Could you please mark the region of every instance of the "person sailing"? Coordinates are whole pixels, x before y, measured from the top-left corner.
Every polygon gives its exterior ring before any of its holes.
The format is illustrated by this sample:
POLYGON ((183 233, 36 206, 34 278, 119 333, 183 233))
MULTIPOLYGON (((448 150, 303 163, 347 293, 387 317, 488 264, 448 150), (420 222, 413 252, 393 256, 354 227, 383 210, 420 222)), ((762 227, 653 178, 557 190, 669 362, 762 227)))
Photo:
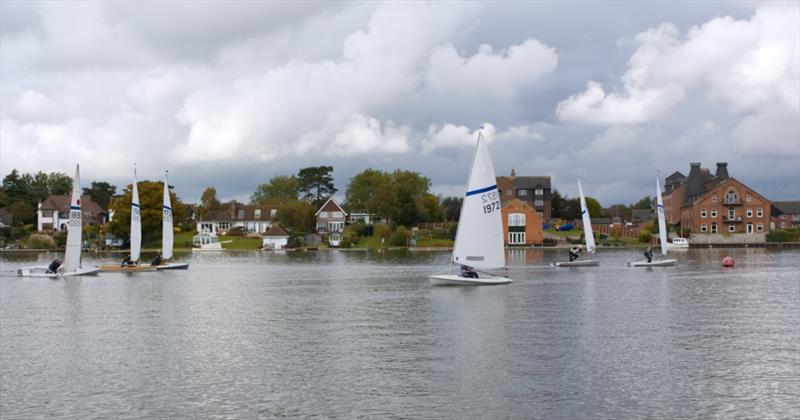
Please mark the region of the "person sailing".
POLYGON ((61 265, 61 260, 57 258, 50 263, 46 272, 48 274, 52 274, 57 273, 61 265))
POLYGON ((648 247, 644 253, 645 258, 647 258, 647 262, 650 263, 652 262, 652 258, 653 254, 652 249, 652 244, 649 244, 648 247))
POLYGON ((151 261, 151 265, 156 266, 160 265, 163 262, 161 250, 158 250, 158 252, 155 258, 151 261))
POLYGON ((465 265, 460 265, 460 276, 466 278, 478 278, 478 274, 474 271, 472 267, 465 265))
POLYGON ((579 257, 579 253, 582 252, 582 245, 578 245, 573 247, 569 250, 569 261, 571 262, 575 260, 579 257))
POLYGON ((131 260, 131 256, 129 253, 124 259, 121 264, 121 267, 132 266, 136 265, 135 264, 134 261, 131 260))

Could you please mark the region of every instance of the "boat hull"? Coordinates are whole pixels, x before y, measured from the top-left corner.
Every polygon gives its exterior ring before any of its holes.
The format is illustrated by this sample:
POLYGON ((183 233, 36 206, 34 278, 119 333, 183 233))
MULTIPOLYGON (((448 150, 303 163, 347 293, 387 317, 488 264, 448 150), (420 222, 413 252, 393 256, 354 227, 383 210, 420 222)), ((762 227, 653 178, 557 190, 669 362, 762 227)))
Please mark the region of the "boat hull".
POLYGON ((192 251, 195 252, 217 252, 224 251, 224 248, 220 247, 218 248, 192 248, 192 251))
POLYGON ((504 277, 487 276, 479 278, 468 278, 453 274, 442 274, 438 275, 432 275, 428 277, 432 285, 437 286, 470 286, 493 285, 507 284, 512 282, 512 280, 504 277))
POLYGON ((663 260, 658 260, 650 262, 645 261, 629 262, 627 266, 634 267, 653 267, 672 266, 676 264, 678 260, 672 259, 667 259, 663 260))
POLYGON ((188 269, 189 265, 189 263, 165 263, 167 264, 163 264, 156 266, 155 266, 157 270, 169 270, 184 269, 188 269))
POLYGON ((17 275, 21 277, 31 277, 54 278, 68 277, 92 275, 96 275, 101 271, 97 268, 80 268, 74 271, 69 272, 47 273, 48 267, 25 267, 17 270, 17 275))
POLYGON ((96 267, 102 272, 123 272, 130 273, 141 272, 156 271, 156 266, 143 265, 135 266, 128 266, 122 267, 118 265, 102 265, 96 267))
POLYGON ((552 263, 552 266, 563 267, 571 267, 594 266, 599 266, 600 260, 576 260, 571 262, 567 261, 563 262, 556 262, 552 263))

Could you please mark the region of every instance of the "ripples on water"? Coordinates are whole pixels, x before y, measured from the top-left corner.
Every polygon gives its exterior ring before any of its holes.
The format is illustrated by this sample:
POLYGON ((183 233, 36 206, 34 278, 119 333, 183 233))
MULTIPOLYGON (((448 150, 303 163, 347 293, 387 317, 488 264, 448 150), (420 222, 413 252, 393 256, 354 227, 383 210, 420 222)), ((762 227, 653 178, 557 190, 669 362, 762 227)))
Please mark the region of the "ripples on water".
MULTIPOLYGON (((259 417, 422 418, 798 418, 800 412, 800 252, 761 249, 693 250, 677 254, 680 266, 655 269, 625 267, 625 262, 641 259, 637 251, 602 251, 600 268, 547 268, 567 251, 513 251, 509 253, 511 285, 473 288, 431 288, 426 275, 445 268, 450 254, 393 252, 231 253, 178 256, 192 261, 190 270, 132 275, 109 273, 94 277, 54 280, 8 277, 14 267, 51 260, 52 255, 0 255, 0 418, 255 418, 259 417), (720 260, 731 253, 738 263, 735 269, 722 269, 720 260)), ((90 265, 119 256, 88 257, 90 265)))

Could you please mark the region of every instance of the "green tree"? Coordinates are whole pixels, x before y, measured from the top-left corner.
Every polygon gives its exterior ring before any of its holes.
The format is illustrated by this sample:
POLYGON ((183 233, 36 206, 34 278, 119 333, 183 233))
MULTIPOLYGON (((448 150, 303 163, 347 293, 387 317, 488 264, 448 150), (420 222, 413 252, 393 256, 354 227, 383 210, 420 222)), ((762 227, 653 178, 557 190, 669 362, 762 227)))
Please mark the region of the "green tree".
POLYGON ((603 216, 602 207, 598 200, 592 197, 585 197, 586 203, 587 208, 589 212, 591 218, 597 218, 603 216))
POLYGON ((215 187, 207 187, 203 192, 201 196, 201 202, 197 212, 199 217, 203 216, 207 213, 211 211, 215 211, 220 210, 222 206, 221 202, 217 199, 217 195, 215 187))
POLYGON ((115 196, 117 187, 106 182, 91 181, 91 188, 83 188, 83 194, 89 195, 95 203, 96 203, 103 209, 107 209, 111 198, 115 196))
POLYGON ((321 204, 321 200, 325 197, 335 194, 337 190, 334 186, 332 174, 333 166, 319 166, 317 167, 309 167, 300 169, 297 176, 299 192, 302 194, 302 198, 308 201, 321 204))
POLYGON ((11 204, 7 209, 12 215, 14 225, 19 225, 32 224, 36 222, 36 208, 24 200, 18 200, 11 204))
POLYGON ((276 214, 276 220, 295 234, 306 233, 314 232, 315 218, 315 209, 311 204, 305 201, 297 200, 289 200, 279 204, 276 214))
POLYGON ((445 197, 441 202, 441 204, 444 209, 445 218, 447 222, 458 222, 460 216, 460 212, 461 206, 463 200, 458 197, 445 197))
POLYGON ((649 196, 645 196, 638 201, 634 204, 630 205, 632 209, 651 209, 652 207, 652 198, 649 196))
POLYGON ((392 182, 396 192, 398 205, 397 214, 395 220, 397 224, 409 226, 421 222, 429 221, 430 216, 426 211, 424 203, 430 184, 430 180, 416 172, 400 170, 398 169, 392 173, 392 182))
POLYGON ((561 195, 559 191, 553 188, 551 195, 551 218, 559 218, 566 219, 565 215, 567 202, 567 197, 561 195))
POLYGON ((351 178, 345 194, 345 204, 348 209, 352 211, 368 211, 373 212, 370 207, 377 203, 370 203, 377 191, 389 184, 392 181, 390 175, 382 171, 369 168, 351 178))
POLYGON ((47 178, 47 186, 49 194, 58 195, 62 195, 71 194, 72 188, 72 177, 69 176, 61 172, 54 172, 49 174, 47 178))
MULTIPOLYGON (((143 242, 148 242, 161 237, 162 227, 163 199, 163 182, 141 181, 138 184, 140 203, 143 242)), ((128 185, 118 198, 114 200, 111 206, 114 211, 114 217, 109 226, 109 231, 118 237, 129 238, 130 234, 130 222, 132 195, 132 185, 128 185)), ((183 220, 186 216, 186 207, 174 192, 170 191, 170 196, 173 212, 173 220, 183 220)))
POLYGON ((271 178, 268 183, 262 184, 258 186, 255 192, 251 197, 251 203, 260 205, 275 204, 288 200, 296 200, 298 197, 298 190, 299 186, 297 177, 291 176, 278 175, 271 178))
POLYGON ((24 200, 30 187, 27 180, 21 176, 17 169, 13 169, 9 174, 4 177, 2 184, 3 189, 9 198, 9 201, 14 202, 18 200, 24 200))

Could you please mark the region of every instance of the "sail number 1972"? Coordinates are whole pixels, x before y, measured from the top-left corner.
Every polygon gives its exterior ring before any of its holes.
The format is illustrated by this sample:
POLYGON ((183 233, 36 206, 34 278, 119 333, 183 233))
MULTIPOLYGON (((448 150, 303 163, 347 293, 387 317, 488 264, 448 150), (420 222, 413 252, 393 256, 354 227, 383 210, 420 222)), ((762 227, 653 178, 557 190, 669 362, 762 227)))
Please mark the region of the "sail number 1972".
POLYGON ((480 196, 483 204, 482 208, 484 213, 487 214, 491 213, 495 211, 500 210, 500 205, 499 196, 497 191, 494 191, 487 193, 480 196))

